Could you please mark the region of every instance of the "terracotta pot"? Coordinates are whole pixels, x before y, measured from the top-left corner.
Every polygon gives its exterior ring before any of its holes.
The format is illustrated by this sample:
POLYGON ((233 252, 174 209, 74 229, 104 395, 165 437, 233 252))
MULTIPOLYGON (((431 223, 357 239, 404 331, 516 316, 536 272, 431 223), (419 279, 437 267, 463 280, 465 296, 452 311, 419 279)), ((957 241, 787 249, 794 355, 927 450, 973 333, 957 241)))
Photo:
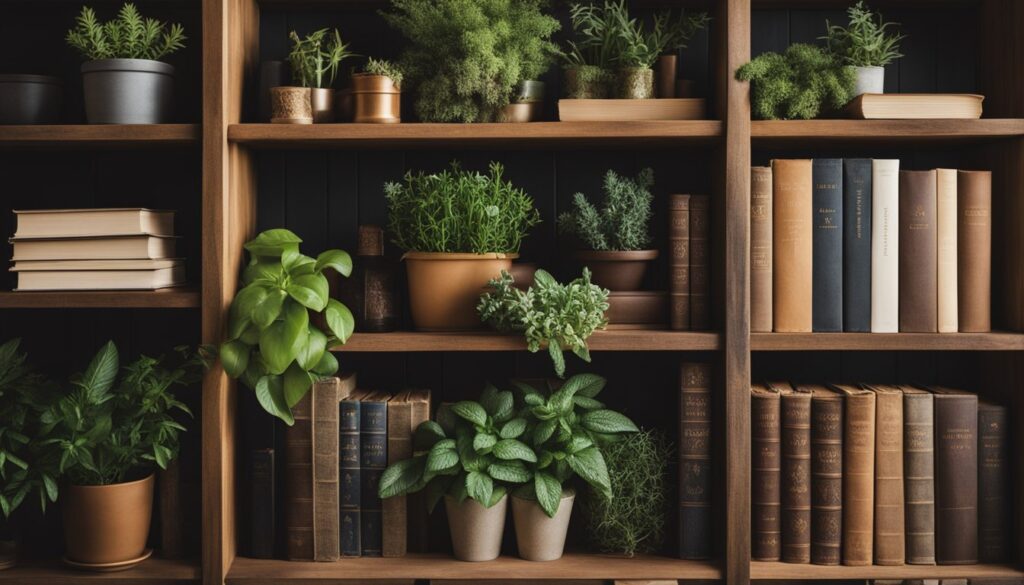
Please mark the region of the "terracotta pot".
POLYGON ((310 88, 289 86, 271 88, 271 108, 272 112, 271 123, 294 124, 313 124, 313 115, 310 88))
POLYGON ((610 74, 596 66, 586 65, 578 67, 567 68, 563 69, 563 89, 565 97, 571 99, 606 99, 610 93, 610 74))
POLYGON ((407 267, 410 306, 415 329, 430 331, 450 331, 474 329, 482 326, 476 308, 480 297, 490 280, 499 277, 502 270, 510 270, 512 261, 518 254, 426 253, 421 252, 409 252, 404 255, 407 267))
POLYGON ((665 329, 668 323, 669 302, 668 293, 655 291, 616 291, 610 293, 608 300, 609 308, 604 315, 609 320, 609 329, 665 329))
POLYGON ((672 54, 659 56, 657 63, 657 75, 656 98, 676 98, 676 92, 677 68, 678 60, 677 55, 672 54))
POLYGON ((150 526, 154 485, 154 474, 143 479, 124 483, 101 486, 66 486, 61 489, 61 503, 67 559, 79 565, 96 565, 121 563, 142 557, 145 551, 150 526))
POLYGON ((575 495, 574 490, 564 490, 557 512, 553 518, 548 516, 536 501, 513 497, 512 501, 513 517, 519 554, 521 558, 532 561, 550 561, 560 559, 563 553, 575 495))
POLYGON ((613 291, 630 291, 639 290, 650 261, 658 257, 658 250, 620 251, 596 251, 580 250, 574 252, 573 258, 591 270, 593 283, 613 291))
POLYGON ((358 123, 400 123, 400 88, 396 87, 388 76, 363 73, 352 75, 352 93, 354 97, 354 120, 358 123))
POLYGON ((621 99, 648 99, 654 97, 654 73, 652 69, 646 68, 623 68, 616 71, 616 88, 615 97, 621 99))
POLYGON ((310 95, 313 123, 318 124, 335 122, 335 112, 334 108, 335 96, 335 91, 331 88, 310 88, 310 95))
POLYGON ((450 496, 445 496, 445 504, 452 540, 454 557, 458 560, 476 562, 493 560, 499 556, 509 497, 506 495, 489 509, 469 497, 460 503, 450 496))
POLYGON ((352 122, 354 118, 355 99, 353 94, 351 88, 345 88, 335 92, 335 113, 336 121, 341 122, 352 122))

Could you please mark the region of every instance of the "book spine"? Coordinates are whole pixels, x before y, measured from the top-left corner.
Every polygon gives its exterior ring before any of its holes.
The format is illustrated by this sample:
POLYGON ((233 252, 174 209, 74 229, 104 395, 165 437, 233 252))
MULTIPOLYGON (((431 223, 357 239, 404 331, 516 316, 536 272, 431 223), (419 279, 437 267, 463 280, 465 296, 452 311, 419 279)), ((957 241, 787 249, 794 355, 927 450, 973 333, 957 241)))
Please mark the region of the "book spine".
POLYGON ((752 559, 766 561, 778 561, 781 557, 780 490, 781 468, 781 454, 780 399, 778 394, 770 395, 753 395, 751 406, 752 434, 752 559))
POLYGON ((960 332, 987 332, 991 330, 991 250, 992 228, 992 192, 990 171, 958 171, 958 262, 959 270, 958 293, 958 319, 960 332))
POLYGON ((305 397, 292 408, 294 424, 285 430, 286 478, 286 493, 285 518, 287 541, 286 552, 289 560, 314 560, 312 441, 312 422, 311 418, 312 402, 311 393, 307 393, 305 397))
MULTIPOLYGON (((412 457, 412 403, 407 401, 392 401, 387 404, 387 460, 389 465, 412 457)), ((407 553, 407 502, 405 496, 396 496, 382 501, 382 556, 387 557, 401 557, 407 553)))
POLYGON ((978 511, 977 504, 978 494, 977 447, 978 401, 975 395, 950 395, 936 394, 934 398, 935 410, 935 425, 936 559, 938 564, 975 564, 978 559, 978 511))
POLYGON ((821 398, 812 397, 811 417, 811 563, 823 565, 838 565, 841 561, 842 515, 843 425, 843 401, 837 397, 821 398))
POLYGON ((750 326, 751 332, 772 332, 772 169, 768 167, 751 167, 751 185, 750 230, 751 234, 750 269, 751 307, 750 326))
POLYGON ((275 470, 273 449, 256 449, 249 452, 250 476, 248 484, 249 498, 249 506, 247 514, 250 526, 248 556, 255 558, 269 559, 274 557, 275 523, 275 509, 273 503, 275 499, 275 470))
MULTIPOLYGON (((417 553, 428 553, 430 540, 429 529, 429 519, 427 511, 428 507, 425 493, 421 491, 408 496, 407 511, 409 520, 408 525, 408 550, 417 553)), ((428 393, 424 400, 413 401, 411 426, 414 434, 419 425, 426 421, 430 420, 430 399, 428 393)))
POLYGON ((182 522, 180 460, 176 459, 168 464, 167 468, 159 471, 158 476, 159 487, 160 539, 161 546, 160 551, 163 558, 174 559, 183 557, 185 552, 184 533, 182 522))
POLYGON ((876 160, 872 161, 871 303, 871 333, 894 333, 899 331, 899 160, 876 160))
POLYGON ((936 213, 937 235, 937 328, 940 333, 954 333, 958 331, 958 295, 957 272, 958 268, 957 237, 957 171, 952 169, 936 169, 937 209, 936 213))
POLYGON ((978 432, 979 436, 978 465, 978 514, 979 540, 978 544, 979 562, 992 563, 1005 561, 1007 557, 1009 536, 1009 517, 1008 474, 1009 448, 1007 432, 1007 412, 1005 407, 989 404, 981 404, 979 408, 978 432))
POLYGON ((812 267, 812 330, 822 332, 841 332, 843 328, 842 318, 843 308, 843 199, 842 159, 814 159, 812 166, 812 183, 813 227, 812 248, 813 252, 812 267))
POLYGON ((902 393, 896 392, 876 393, 875 489, 874 562, 878 565, 903 565, 905 560, 905 541, 903 463, 903 404, 902 393))
POLYGON ((937 278, 936 171, 900 171, 899 274, 899 331, 904 332, 917 332, 932 333, 937 332, 937 310, 938 282, 937 278))
POLYGON ((340 485, 339 494, 340 552, 341 556, 356 557, 361 555, 360 531, 362 502, 360 457, 361 453, 360 442, 360 402, 356 400, 343 400, 339 407, 339 473, 340 485))
POLYGON ((672 194, 669 201, 669 253, 670 291, 670 327, 674 330, 689 330, 691 325, 690 294, 690 195, 682 194, 672 194))
POLYGON ((360 450, 362 511, 360 520, 361 544, 361 556, 382 557, 382 501, 378 494, 379 479, 387 465, 387 402, 362 401, 361 408, 360 450))
POLYGON ((934 421, 932 394, 904 394, 904 475, 906 528, 906 563, 935 565, 934 481, 934 421))
POLYGON ((710 242, 709 238, 710 222, 710 198, 706 195, 692 195, 690 203, 690 295, 691 329, 699 331, 711 329, 711 317, 709 300, 710 278, 709 270, 710 264, 710 242))
POLYGON ((313 462, 313 495, 314 561, 338 561, 340 551, 339 536, 339 432, 339 382, 337 378, 331 378, 314 383, 312 388, 313 462))
POLYGON ((781 433, 782 473, 783 481, 781 493, 782 561, 792 563, 809 563, 811 559, 811 447, 810 443, 811 425, 811 394, 803 392, 783 395, 781 402, 782 429, 781 433))
POLYGON ((846 412, 844 435, 843 530, 843 564, 854 566, 872 565, 873 549, 875 421, 875 394, 846 396, 845 406, 846 412))
POLYGON ((872 188, 872 161, 868 159, 844 159, 843 210, 843 329, 849 332, 869 332, 871 328, 871 296, 872 188))
POLYGON ((711 507, 711 451, 710 446, 711 424, 711 370, 709 364, 697 363, 682 363, 680 375, 679 504, 679 556, 683 559, 708 559, 711 555, 709 536, 712 528, 711 507))
POLYGON ((772 167, 773 185, 773 325, 776 332, 812 332, 812 235, 813 217, 812 194, 812 172, 810 160, 775 160, 772 167))

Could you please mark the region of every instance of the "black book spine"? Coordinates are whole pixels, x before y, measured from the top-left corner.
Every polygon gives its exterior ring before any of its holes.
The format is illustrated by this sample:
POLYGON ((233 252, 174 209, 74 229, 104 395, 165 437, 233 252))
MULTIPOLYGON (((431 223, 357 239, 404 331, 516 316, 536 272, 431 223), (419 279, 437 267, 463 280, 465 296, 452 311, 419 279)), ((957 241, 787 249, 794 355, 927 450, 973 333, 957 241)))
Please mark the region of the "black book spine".
POLYGON ((340 402, 339 419, 339 474, 340 552, 342 556, 357 557, 361 555, 360 529, 361 495, 360 446, 360 402, 353 400, 344 400, 340 402))
POLYGON ((843 159, 814 159, 812 170, 813 193, 812 288, 812 330, 816 332, 837 332, 843 329, 843 159))
POLYGON ((1007 411, 1005 407, 984 403, 979 406, 978 435, 979 439, 978 458, 978 517, 979 539, 978 546, 979 562, 986 563, 1002 562, 1006 560, 1009 546, 1009 523, 1012 516, 1009 512, 1008 480, 1009 444, 1007 432, 1007 411))
POLYGON ((250 535, 248 555, 254 558, 274 559, 275 521, 275 491, 274 487, 275 477, 274 449, 257 449, 250 452, 249 510, 248 515, 250 527, 250 535))
POLYGON ((872 159, 844 159, 843 208, 843 329, 849 332, 871 332, 871 262, 872 214, 872 159))
POLYGON ((382 556, 382 503, 378 493, 379 480, 387 464, 387 403, 383 401, 377 402, 363 401, 361 405, 361 497, 362 510, 360 527, 361 531, 361 556, 382 556))

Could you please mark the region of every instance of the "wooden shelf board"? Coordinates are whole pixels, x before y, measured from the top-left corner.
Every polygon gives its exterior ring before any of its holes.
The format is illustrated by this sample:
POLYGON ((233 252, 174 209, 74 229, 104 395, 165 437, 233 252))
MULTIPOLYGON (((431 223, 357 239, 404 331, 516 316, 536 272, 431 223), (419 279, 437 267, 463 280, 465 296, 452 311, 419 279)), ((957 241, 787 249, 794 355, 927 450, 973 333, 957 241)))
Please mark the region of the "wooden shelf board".
POLYGON ((808 147, 812 144, 831 143, 871 143, 908 142, 977 142, 1003 138, 1024 136, 1024 119, 936 120, 873 120, 820 119, 816 120, 784 120, 754 121, 751 125, 752 142, 755 147, 776 145, 808 147))
POLYGON ((202 574, 197 560, 172 560, 152 558, 131 569, 117 572, 99 573, 84 572, 66 567, 58 561, 28 561, 11 569, 0 571, 0 584, 23 585, 87 585, 102 584, 147 585, 188 585, 199 584, 202 574))
POLYGON ((486 145, 503 148, 530 146, 620 146, 626 144, 641 146, 663 146, 667 144, 702 144, 720 140, 723 132, 722 122, 713 120, 693 121, 581 122, 491 123, 467 124, 408 123, 394 124, 358 124, 350 123, 307 125, 273 124, 233 124, 228 127, 228 139, 233 142, 258 147, 288 148, 333 147, 436 147, 445 145, 468 146, 486 145))
POLYGON ((172 288, 152 291, 42 291, 0 292, 0 309, 105 308, 156 308, 177 309, 198 308, 202 305, 199 290, 187 288, 172 288))
POLYGON ((0 147, 22 147, 73 148, 82 146, 125 147, 129 146, 198 144, 201 133, 200 124, 109 125, 0 125, 0 147))
MULTIPOLYGON (((350 352, 429 352, 452 351, 526 351, 526 344, 521 335, 509 335, 486 332, 395 332, 391 333, 355 333, 345 345, 331 348, 335 351, 350 352)), ((720 335, 712 332, 664 331, 641 330, 612 330, 595 332, 588 340, 590 351, 657 351, 718 350, 721 345, 720 335)))
POLYGON ((891 334, 867 333, 751 333, 751 349, 758 351, 795 351, 840 350, 875 351, 902 350, 960 351, 1024 351, 1024 334, 1012 332, 993 332, 989 333, 897 333, 891 334))
POLYGON ((750 570, 751 580, 839 580, 892 579, 997 578, 1020 579, 1024 576, 1024 571, 1009 565, 986 564, 964 565, 841 566, 827 566, 808 564, 793 564, 789 563, 752 561, 750 570))
POLYGON ((236 557, 226 577, 226 585, 291 585, 307 583, 325 584, 356 580, 364 582, 381 579, 446 579, 472 581, 494 579, 532 581, 546 579, 722 579, 722 572, 717 563, 706 561, 689 561, 665 557, 639 555, 631 558, 592 554, 567 554, 557 561, 535 562, 504 556, 489 562, 463 562, 446 555, 426 554, 411 554, 398 558, 352 558, 333 563, 297 562, 236 557))

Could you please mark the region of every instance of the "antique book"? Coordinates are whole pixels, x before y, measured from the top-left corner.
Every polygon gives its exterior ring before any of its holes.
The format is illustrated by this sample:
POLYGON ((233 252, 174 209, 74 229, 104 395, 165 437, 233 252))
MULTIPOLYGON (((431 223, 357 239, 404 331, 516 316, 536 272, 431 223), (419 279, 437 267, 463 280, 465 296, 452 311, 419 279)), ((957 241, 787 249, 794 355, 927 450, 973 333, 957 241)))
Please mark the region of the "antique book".
POLYGON ((812 332, 812 230, 813 220, 812 197, 812 164, 810 160, 774 160, 772 164, 773 186, 773 323, 775 332, 812 332))
POLYGON ((992 176, 990 171, 962 171, 958 172, 958 279, 958 323, 960 332, 987 332, 991 330, 991 257, 992 227, 992 176))
POLYGON ((904 450, 905 538, 906 560, 908 564, 935 565, 934 444, 934 405, 932 393, 910 386, 901 386, 903 393, 904 421, 904 450))
POLYGON ((361 400, 370 393, 365 390, 357 390, 341 400, 339 407, 339 494, 340 556, 357 557, 361 555, 360 527, 362 502, 361 485, 361 467, 360 463, 361 451, 360 431, 361 425, 361 400))
POLYGON ((903 479, 904 454, 903 449, 903 395, 900 388, 893 386, 875 385, 870 388, 875 392, 876 404, 875 440, 874 561, 875 565, 902 565, 905 561, 904 484, 903 479))
POLYGON ((356 378, 354 373, 346 373, 316 381, 312 387, 312 425, 313 477, 314 561, 337 561, 340 554, 339 495, 339 402, 355 390, 356 378))
POLYGON ((294 424, 285 430, 285 502, 286 555, 289 560, 314 560, 314 543, 312 447, 312 393, 308 392, 292 409, 294 424))
POLYGON ((905 171, 900 171, 899 254, 899 331, 904 332, 915 332, 932 333, 937 332, 937 289, 936 174, 935 170, 921 171, 905 171))
POLYGON ((691 195, 690 200, 689 255, 690 261, 690 317, 691 329, 698 331, 711 329, 710 297, 709 293, 710 287, 710 241, 709 237, 710 225, 710 199, 708 195, 691 195))
POLYGON ((361 503, 360 526, 361 556, 382 556, 382 501, 378 494, 379 479, 387 465, 387 403, 391 395, 381 391, 374 391, 360 399, 360 431, 361 503))
POLYGON ((866 93, 854 98, 845 108, 853 118, 872 119, 976 119, 981 117, 984 96, 975 94, 937 94, 931 93, 913 94, 909 93, 901 94, 894 93, 876 94, 866 93))
POLYGON ((958 331, 958 290, 957 277, 958 265, 957 242, 957 183, 958 172, 954 169, 936 169, 936 181, 937 269, 937 330, 941 333, 952 333, 958 331))
POLYGON ((710 437, 711 433, 711 391, 712 377, 710 364, 684 362, 680 369, 679 499, 679 557, 683 559, 708 559, 711 555, 711 540, 708 536, 712 529, 711 498, 711 482, 712 478, 710 437))
POLYGON ((938 564, 973 564, 978 562, 978 400, 975 394, 937 387, 929 389, 934 392, 935 454, 935 477, 936 559, 938 564))
POLYGON ((812 165, 812 206, 813 210, 812 265, 812 330, 818 332, 839 332, 843 330, 843 164, 842 159, 814 159, 812 165))
MULTIPOLYGON (((424 553, 429 551, 429 520, 427 511, 426 494, 422 491, 407 496, 408 537, 407 544, 409 552, 424 553)), ((410 425, 414 435, 416 429, 424 422, 430 420, 431 404, 431 395, 429 390, 421 389, 413 389, 409 398, 412 408, 410 425)))
POLYGON ((777 561, 781 558, 780 490, 781 468, 781 405, 780 394, 777 387, 754 383, 751 387, 751 490, 751 507, 752 511, 751 528, 752 539, 751 556, 754 560, 777 561))
POLYGON ((755 332, 771 332, 773 327, 772 310, 772 223, 773 219, 772 204, 772 167, 751 167, 750 243, 750 331, 755 332))
POLYGON ((57 237, 139 235, 145 234, 170 236, 174 234, 174 211, 142 208, 94 208, 83 209, 14 210, 17 222, 15 237, 57 237))
POLYGON ((874 514, 874 486, 875 424, 876 414, 875 393, 854 385, 835 385, 836 389, 844 394, 844 409, 845 413, 843 447, 844 455, 843 502, 843 564, 854 566, 872 565, 873 558, 874 514))
POLYGON ((872 173, 871 296, 871 333, 894 333, 899 331, 899 160, 886 160, 874 159, 872 163, 872 173))
POLYGON ((13 244, 12 261, 56 260, 97 260, 120 259, 166 259, 175 257, 176 238, 168 236, 136 235, 134 236, 96 236, 61 238, 44 237, 40 238, 17 237, 9 240, 13 244))
POLYGON ((978 546, 979 563, 993 563, 1007 561, 1010 538, 1010 513, 1009 478, 1013 471, 1007 467, 1011 461, 1007 422, 1007 409, 1003 406, 981 401, 978 407, 978 546))
POLYGON ((171 267, 151 270, 27 270, 17 265, 10 269, 17 274, 17 283, 16 290, 23 291, 99 290, 154 290, 185 285, 186 279, 184 263, 178 263, 171 267))
POLYGON ((560 121, 591 121, 608 122, 615 121, 632 122, 642 120, 700 120, 706 117, 706 100, 702 98, 667 98, 658 100, 648 99, 558 99, 558 112, 560 121))
POLYGON ((246 556, 265 559, 274 558, 275 528, 275 458, 273 449, 255 449, 249 452, 248 505, 246 513, 249 525, 248 534, 248 547, 246 556))
MULTIPOLYGON (((415 420, 414 404, 425 400, 429 405, 429 391, 405 390, 391 397, 387 404, 387 460, 389 465, 411 458, 413 454, 412 438, 413 432, 421 421, 415 420)), ((382 553, 384 557, 400 557, 405 555, 408 549, 408 521, 409 511, 405 495, 382 500, 382 553)))
POLYGON ((793 563, 809 563, 811 558, 811 394, 807 387, 798 387, 792 392, 783 393, 781 399, 781 475, 784 480, 781 486, 782 561, 793 563))
POLYGON ((670 327, 674 330, 689 330, 691 321, 690 298, 690 195, 682 194, 674 194, 669 196, 669 241, 670 327))
POLYGON ((843 298, 843 330, 851 332, 869 332, 871 328, 871 256, 872 234, 872 161, 868 159, 845 159, 843 163, 843 298))
POLYGON ((841 560, 843 455, 843 394, 821 385, 809 386, 812 395, 811 412, 811 539, 811 563, 824 565, 839 565, 841 560))

